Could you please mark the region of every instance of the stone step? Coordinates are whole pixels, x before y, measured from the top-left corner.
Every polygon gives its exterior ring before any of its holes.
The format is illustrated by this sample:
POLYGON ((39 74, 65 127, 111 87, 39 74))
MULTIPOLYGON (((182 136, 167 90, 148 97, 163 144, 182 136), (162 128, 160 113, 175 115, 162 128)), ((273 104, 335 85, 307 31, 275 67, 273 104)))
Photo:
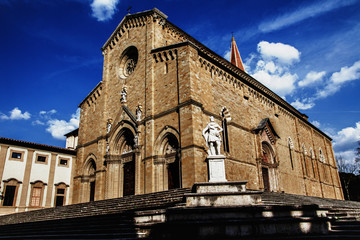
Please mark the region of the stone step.
POLYGON ((336 222, 332 223, 333 227, 334 225, 338 226, 349 225, 355 225, 360 226, 360 221, 356 221, 355 220, 351 221, 334 221, 336 222))
POLYGON ((121 233, 90 233, 92 234, 82 233, 78 234, 74 233, 66 234, 68 233, 60 233, 62 234, 56 233, 58 234, 35 234, 27 235, 5 236, 0 236, 0 239, 18 239, 16 240, 23 239, 54 239, 80 239, 78 238, 85 239, 138 239, 138 236, 133 234, 121 233))
MULTIPOLYGON (((311 234, 307 235, 299 236, 300 235, 294 236, 289 235, 285 236, 279 235, 263 236, 259 237, 254 236, 248 237, 242 237, 241 240, 275 240, 273 239, 280 240, 295 239, 299 240, 318 239, 354 239, 358 240, 360 236, 356 235, 345 235, 347 236, 339 235, 309 235, 311 234)), ((238 238, 220 238, 223 240, 231 240, 236 239, 238 238)))
POLYGON ((120 213, 128 210, 141 209, 146 209, 161 207, 172 206, 183 201, 184 194, 190 192, 189 188, 182 189, 177 189, 161 192, 138 195, 128 196, 120 198, 78 204, 40 210, 29 212, 0 216, 0 224, 8 224, 20 222, 37 221, 57 219, 71 218, 79 216, 80 217, 105 214, 120 213))
POLYGON ((345 225, 333 225, 331 226, 331 230, 360 230, 360 225, 358 224, 353 225, 347 224, 345 225))
POLYGON ((358 229, 352 230, 354 229, 349 229, 343 230, 345 229, 342 229, 338 230, 330 230, 330 234, 345 235, 358 235, 359 240, 360 238, 360 230, 358 229))

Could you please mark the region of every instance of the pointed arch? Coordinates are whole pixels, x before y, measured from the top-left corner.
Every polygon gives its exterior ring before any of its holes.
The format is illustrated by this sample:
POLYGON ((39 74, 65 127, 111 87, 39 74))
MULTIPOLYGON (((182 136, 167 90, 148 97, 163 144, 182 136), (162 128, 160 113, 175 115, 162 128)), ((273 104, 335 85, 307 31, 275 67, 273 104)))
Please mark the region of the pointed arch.
POLYGON ((275 153, 275 152, 271 144, 267 141, 262 141, 261 146, 262 157, 261 160, 260 171, 262 178, 264 191, 273 191, 277 189, 277 175, 276 171, 278 164, 276 160, 275 153))
POLYGON ((126 120, 120 122, 117 126, 115 126, 114 130, 109 138, 109 153, 112 155, 120 155, 124 153, 130 152, 134 149, 135 143, 135 137, 137 134, 136 126, 131 122, 126 120))
POLYGON ((263 141, 261 145, 262 147, 262 162, 264 163, 271 164, 275 164, 276 162, 275 154, 273 149, 271 145, 268 142, 264 141, 263 141))
POLYGON ((222 134, 223 140, 222 138, 223 145, 223 149, 225 153, 229 153, 230 151, 229 136, 228 125, 231 120, 231 116, 229 110, 225 107, 223 107, 220 113, 222 120, 222 126, 223 130, 222 134))
POLYGON ((157 158, 156 165, 157 163, 157 178, 160 185, 163 185, 163 190, 167 189, 180 188, 182 184, 181 183, 181 160, 179 135, 178 131, 174 128, 170 126, 165 126, 161 131, 155 142, 155 146, 157 158))
POLYGON ((294 145, 292 140, 290 136, 288 138, 288 146, 290 161, 292 169, 294 169, 293 158, 293 153, 294 145))
POLYGON ((323 163, 325 163, 326 162, 325 157, 321 148, 320 146, 319 151, 319 161, 323 163))
POLYGON ((302 144, 302 152, 304 164, 304 171, 306 176, 309 176, 308 168, 307 159, 306 160, 307 155, 307 151, 305 145, 306 144, 302 144))
POLYGON ((86 201, 95 201, 96 173, 97 168, 96 163, 96 156, 93 154, 89 154, 83 166, 83 171, 82 182, 84 183, 83 188, 84 196, 82 197, 86 197, 86 201))
POLYGON ((179 139, 180 134, 179 133, 174 127, 168 125, 164 127, 163 127, 155 141, 156 156, 157 155, 164 155, 164 150, 165 144, 164 140, 170 135, 171 135, 176 138, 176 139, 178 143, 180 142, 179 139))
POLYGON ((89 154, 85 161, 82 170, 83 168, 83 176, 88 177, 93 177, 95 176, 96 168, 96 156, 93 154, 89 154))
POLYGON ((315 157, 314 152, 311 146, 309 150, 309 155, 312 167, 313 176, 315 179, 316 175, 316 174, 314 162, 315 157))

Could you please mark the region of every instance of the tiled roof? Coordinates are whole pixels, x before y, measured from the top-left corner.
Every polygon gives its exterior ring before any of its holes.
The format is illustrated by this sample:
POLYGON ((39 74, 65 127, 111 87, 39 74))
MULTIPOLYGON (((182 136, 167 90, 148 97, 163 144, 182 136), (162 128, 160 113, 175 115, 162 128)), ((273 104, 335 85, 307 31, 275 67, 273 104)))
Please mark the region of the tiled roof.
POLYGON ((58 147, 47 145, 30 142, 12 139, 1 137, 0 138, 0 143, 5 144, 11 145, 24 147, 43 150, 54 152, 63 153, 72 155, 76 155, 76 151, 70 149, 58 147))

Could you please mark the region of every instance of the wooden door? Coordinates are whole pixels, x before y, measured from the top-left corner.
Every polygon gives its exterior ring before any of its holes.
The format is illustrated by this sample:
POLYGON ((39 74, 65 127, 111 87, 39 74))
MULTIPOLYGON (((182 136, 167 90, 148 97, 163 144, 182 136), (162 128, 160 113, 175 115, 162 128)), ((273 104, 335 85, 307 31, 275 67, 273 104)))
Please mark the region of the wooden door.
POLYGON ((269 177, 268 168, 264 168, 263 166, 262 170, 262 174, 264 187, 264 191, 268 191, 266 192, 270 191, 270 186, 269 177))
POLYGON ((134 195, 135 193, 135 161, 134 156, 131 161, 124 164, 124 173, 123 192, 123 196, 134 195))
POLYGON ((90 182, 90 201, 94 201, 95 199, 95 181, 91 181, 93 182, 90 182))
POLYGON ((176 159, 175 162, 172 163, 168 165, 168 189, 171 189, 180 188, 180 168, 178 159, 176 159))

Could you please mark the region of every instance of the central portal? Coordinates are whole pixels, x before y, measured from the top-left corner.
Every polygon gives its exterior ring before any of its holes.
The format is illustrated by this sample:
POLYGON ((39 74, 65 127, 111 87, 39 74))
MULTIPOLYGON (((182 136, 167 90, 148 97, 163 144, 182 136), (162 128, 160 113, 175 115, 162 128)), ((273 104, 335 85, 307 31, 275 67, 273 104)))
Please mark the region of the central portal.
POLYGON ((134 195, 135 193, 135 161, 134 154, 132 154, 131 159, 131 161, 124 163, 123 171, 124 171, 123 190, 123 196, 134 195))

